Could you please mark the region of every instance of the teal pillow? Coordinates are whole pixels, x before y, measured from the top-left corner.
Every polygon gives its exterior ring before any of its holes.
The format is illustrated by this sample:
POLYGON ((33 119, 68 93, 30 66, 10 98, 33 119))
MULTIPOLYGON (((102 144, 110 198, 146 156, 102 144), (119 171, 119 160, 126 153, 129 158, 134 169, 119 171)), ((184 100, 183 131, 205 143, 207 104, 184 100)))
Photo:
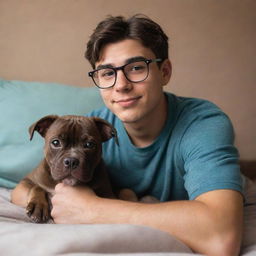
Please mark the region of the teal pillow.
POLYGON ((44 141, 37 132, 31 142, 29 139, 28 127, 42 117, 51 114, 64 115, 69 114, 84 115, 88 112, 103 105, 100 95, 97 88, 91 87, 83 88, 65 85, 50 83, 15 81, 7 81, 0 78, 0 186, 9 188, 13 188, 20 180, 38 164, 43 157, 43 149, 44 141))

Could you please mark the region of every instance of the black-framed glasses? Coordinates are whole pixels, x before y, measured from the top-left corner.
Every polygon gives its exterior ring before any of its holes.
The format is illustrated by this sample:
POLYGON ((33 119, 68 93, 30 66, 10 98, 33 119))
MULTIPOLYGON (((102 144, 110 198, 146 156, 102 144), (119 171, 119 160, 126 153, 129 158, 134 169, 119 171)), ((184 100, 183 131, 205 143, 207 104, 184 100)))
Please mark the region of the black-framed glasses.
POLYGON ((88 74, 92 79, 94 83, 97 87, 101 89, 105 89, 113 87, 115 85, 117 78, 117 72, 118 70, 122 70, 127 80, 134 83, 142 82, 142 81, 146 80, 149 74, 149 64, 155 62, 160 62, 163 60, 158 58, 159 59, 145 59, 135 60, 126 64, 122 66, 116 67, 102 67, 93 71, 89 72, 88 74))

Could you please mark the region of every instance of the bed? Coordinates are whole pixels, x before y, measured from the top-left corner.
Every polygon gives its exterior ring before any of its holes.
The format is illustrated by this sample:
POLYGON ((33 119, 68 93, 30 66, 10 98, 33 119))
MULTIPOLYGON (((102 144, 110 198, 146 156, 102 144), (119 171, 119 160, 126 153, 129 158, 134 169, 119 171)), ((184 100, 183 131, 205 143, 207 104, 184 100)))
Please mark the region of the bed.
MULTIPOLYGON (((85 114, 92 109, 103 105, 103 104, 96 88, 80 88, 58 84, 16 81, 7 81, 0 78, 0 116, 1 120, 0 149, 0 247, 1 255, 111 255, 138 256, 143 255, 196 255, 185 245, 177 239, 166 233, 149 227, 129 225, 112 225, 108 224, 102 225, 56 225, 52 223, 42 224, 35 224, 30 222, 23 208, 13 205, 10 201, 10 194, 12 189, 22 177, 36 166, 42 157, 43 140, 37 135, 30 143, 27 129, 32 123, 43 116, 49 114, 85 114)), ((244 225, 245 225, 241 250, 241 255, 256 255, 256 185, 254 179, 255 164, 246 164, 244 167, 246 176, 246 184, 244 214, 244 225)))

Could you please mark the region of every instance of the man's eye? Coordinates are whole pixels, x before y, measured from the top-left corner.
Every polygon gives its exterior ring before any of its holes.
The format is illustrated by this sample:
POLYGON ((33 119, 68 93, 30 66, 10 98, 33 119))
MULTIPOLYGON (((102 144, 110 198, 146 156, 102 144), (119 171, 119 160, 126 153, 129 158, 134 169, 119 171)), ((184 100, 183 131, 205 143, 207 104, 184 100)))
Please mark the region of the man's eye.
POLYGON ((137 62, 129 64, 126 67, 126 72, 131 73, 139 73, 144 72, 147 67, 145 63, 141 61, 142 62, 137 62))
POLYGON ((59 140, 58 139, 54 139, 51 143, 51 144, 54 148, 58 148, 61 147, 61 144, 59 140))
POLYGON ((96 147, 96 143, 92 142, 88 142, 90 141, 84 143, 84 148, 92 149, 96 147))
POLYGON ((139 71, 144 69, 144 66, 140 65, 135 65, 137 66, 133 66, 131 69, 131 71, 139 71))
POLYGON ((115 74, 116 73, 112 70, 102 70, 100 73, 100 77, 103 78, 107 79, 108 78, 113 77, 115 74))

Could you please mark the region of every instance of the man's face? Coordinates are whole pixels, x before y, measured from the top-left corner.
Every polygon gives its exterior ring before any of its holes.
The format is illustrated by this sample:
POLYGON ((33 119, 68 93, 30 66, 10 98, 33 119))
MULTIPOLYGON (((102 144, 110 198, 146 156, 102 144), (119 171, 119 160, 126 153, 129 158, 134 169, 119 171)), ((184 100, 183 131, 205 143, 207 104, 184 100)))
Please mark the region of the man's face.
MULTIPOLYGON (((101 89, 101 95, 106 105, 122 122, 132 124, 132 123, 143 124, 143 120, 149 120, 155 117, 153 115, 161 115, 164 111, 163 107, 166 107, 163 91, 162 87, 167 84, 170 78, 171 69, 170 62, 167 60, 162 64, 160 70, 156 62, 149 64, 149 74, 146 80, 137 83, 129 82, 126 78, 122 70, 117 71, 117 79, 114 87, 106 89, 101 89), (168 72, 168 67, 170 68, 169 73, 168 72)), ((129 59, 136 57, 142 57, 146 59, 156 59, 155 54, 150 49, 143 46, 139 41, 129 39, 114 43, 107 44, 102 50, 99 61, 96 64, 96 70, 99 65, 118 67, 126 64, 129 59)))

